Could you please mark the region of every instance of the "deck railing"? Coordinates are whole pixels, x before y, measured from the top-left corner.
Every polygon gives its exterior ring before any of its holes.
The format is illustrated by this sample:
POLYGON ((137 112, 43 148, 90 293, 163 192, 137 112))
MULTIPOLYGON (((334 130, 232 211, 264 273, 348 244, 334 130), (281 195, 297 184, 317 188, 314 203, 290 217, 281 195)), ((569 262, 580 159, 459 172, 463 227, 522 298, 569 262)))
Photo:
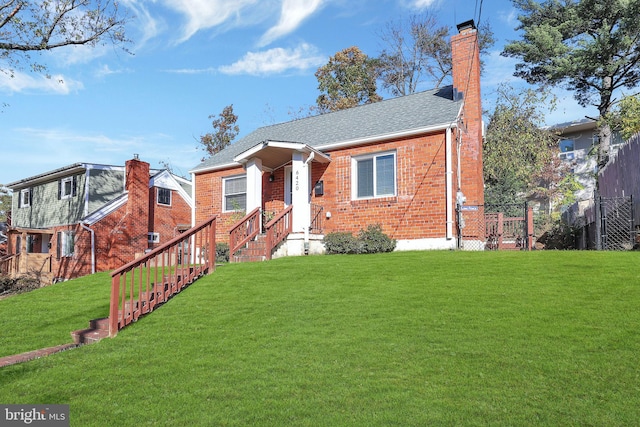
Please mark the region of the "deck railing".
POLYGON ((261 208, 256 208, 241 219, 232 226, 230 230, 229 245, 229 252, 231 256, 234 254, 256 236, 260 233, 261 215, 261 208))
POLYGON ((292 232, 292 207, 291 205, 279 213, 270 221, 265 226, 266 241, 265 254, 265 258, 268 260, 272 258, 272 254, 277 245, 287 238, 287 236, 292 232))
POLYGON ((19 271, 19 266, 20 254, 13 254, 7 255, 0 257, 0 274, 5 275, 10 277, 14 277, 19 271))
POLYGON ((211 273, 215 268, 215 231, 216 217, 214 216, 148 253, 142 257, 123 266, 111 273, 112 281, 109 322, 109 336, 114 337, 118 331, 164 302, 203 275, 211 273))

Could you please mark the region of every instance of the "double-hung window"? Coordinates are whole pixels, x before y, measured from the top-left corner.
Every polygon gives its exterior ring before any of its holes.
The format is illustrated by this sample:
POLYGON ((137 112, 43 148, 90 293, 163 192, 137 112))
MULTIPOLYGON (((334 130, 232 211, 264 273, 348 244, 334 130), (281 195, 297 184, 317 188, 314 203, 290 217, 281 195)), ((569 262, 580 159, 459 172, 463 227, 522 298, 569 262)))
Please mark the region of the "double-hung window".
POLYGON ((246 175, 229 177, 223 179, 223 212, 241 211, 246 209, 246 175))
POLYGON ((57 258, 59 259, 63 257, 72 257, 74 253, 74 231, 62 231, 57 233, 57 258))
POLYGON ((24 189, 20 190, 18 203, 20 208, 21 207, 28 207, 31 205, 32 197, 32 192, 31 188, 26 188, 28 189, 24 189))
POLYGON ((76 176, 72 176, 74 177, 69 177, 61 179, 58 183, 58 199, 65 199, 73 197, 76 195, 77 183, 76 176))
POLYGON ((157 203, 161 205, 171 206, 171 190, 169 189, 157 187, 157 203))
POLYGON ((384 152, 361 156, 352 158, 352 185, 353 199, 361 199, 396 196, 396 152, 384 152))

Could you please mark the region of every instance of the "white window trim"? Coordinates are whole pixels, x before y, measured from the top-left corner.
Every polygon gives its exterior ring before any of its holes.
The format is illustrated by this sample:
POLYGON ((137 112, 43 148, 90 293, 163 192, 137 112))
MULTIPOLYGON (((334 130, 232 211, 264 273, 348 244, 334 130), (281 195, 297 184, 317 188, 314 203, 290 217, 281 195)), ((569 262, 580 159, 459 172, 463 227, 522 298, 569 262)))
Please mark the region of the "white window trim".
POLYGON ((30 206, 31 192, 31 188, 21 189, 19 194, 20 200, 20 206, 21 208, 30 206), (26 196, 26 202, 25 199, 25 194, 26 196))
MULTIPOLYGON (((245 189, 244 193, 246 198, 247 193, 246 184, 246 174, 242 174, 238 175, 228 176, 222 178, 222 212, 225 213, 236 212, 246 210, 246 206, 238 210, 232 209, 226 210, 226 198, 227 197, 226 190, 226 181, 241 178, 245 178, 245 189)), ((242 193, 234 193, 237 194, 244 194, 242 193)))
POLYGON ((75 233, 70 230, 59 231, 60 235, 60 246, 59 250, 60 254, 60 258, 66 258, 73 257, 75 253, 75 233))
POLYGON ((157 232, 149 232, 148 235, 148 243, 153 243, 155 244, 160 243, 160 234, 157 232))
POLYGON ((60 199, 68 199, 72 197, 73 197, 73 177, 62 178, 61 180, 60 199), (66 190, 65 184, 70 182, 69 193, 65 195, 65 188, 66 190))
POLYGON ((392 151, 378 152, 352 157, 351 162, 351 195, 352 200, 366 200, 382 198, 395 197, 397 196, 397 183, 398 177, 397 158, 397 154, 395 150, 392 151), (393 155, 394 177, 394 183, 393 194, 384 194, 380 195, 376 194, 376 158, 389 155, 393 155), (358 161, 367 160, 369 159, 374 159, 373 177, 374 189, 374 196, 358 197, 358 161))
POLYGON ((162 206, 172 206, 172 193, 171 189, 161 187, 157 187, 156 196, 156 204, 162 206), (162 203, 160 203, 160 199, 159 194, 161 189, 169 192, 169 202, 168 204, 162 203))

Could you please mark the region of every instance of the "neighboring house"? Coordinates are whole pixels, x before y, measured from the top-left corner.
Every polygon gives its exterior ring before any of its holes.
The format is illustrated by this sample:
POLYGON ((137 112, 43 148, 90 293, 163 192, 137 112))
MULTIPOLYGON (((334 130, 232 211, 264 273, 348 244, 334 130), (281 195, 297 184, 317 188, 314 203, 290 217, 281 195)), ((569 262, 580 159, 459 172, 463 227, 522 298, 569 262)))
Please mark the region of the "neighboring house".
MULTIPOLYGON (((576 193, 576 197, 578 201, 592 199, 595 188, 595 175, 597 172, 597 148, 599 140, 597 124, 596 120, 586 119, 558 124, 550 127, 549 129, 557 134, 559 138, 560 158, 569 164, 578 181, 584 188, 576 193)), ((612 137, 610 152, 613 157, 624 142, 619 133, 614 131, 612 137)))
POLYGON ((8 230, 8 258, 0 266, 6 272, 14 275, 31 274, 39 276, 44 284, 120 267, 158 245, 168 241, 190 226, 192 203, 190 182, 165 170, 151 172, 148 164, 135 157, 123 166, 78 163, 8 184, 7 187, 13 190, 12 211, 12 223, 8 230))
MULTIPOLYGON (((575 193, 577 204, 572 209, 576 209, 582 214, 585 209, 592 204, 595 188, 597 168, 597 149, 599 140, 597 124, 596 120, 586 119, 562 123, 550 127, 549 129, 557 134, 559 139, 560 157, 563 161, 570 165, 570 169, 583 188, 575 193)), ((619 133, 614 131, 611 142, 611 156, 615 155, 624 142, 619 133)))
POLYGON ((191 169, 195 204, 192 223, 197 223, 215 214, 219 215, 217 228, 218 240, 228 240, 230 227, 242 214, 259 208, 270 217, 291 206, 291 230, 282 255, 321 252, 320 238, 328 232, 357 232, 371 224, 380 224, 384 232, 398 241, 397 249, 455 249, 459 235, 455 201, 465 199, 468 205, 483 205, 482 129, 477 31, 472 20, 458 26, 459 34, 452 36, 453 85, 345 110, 260 128, 191 169))

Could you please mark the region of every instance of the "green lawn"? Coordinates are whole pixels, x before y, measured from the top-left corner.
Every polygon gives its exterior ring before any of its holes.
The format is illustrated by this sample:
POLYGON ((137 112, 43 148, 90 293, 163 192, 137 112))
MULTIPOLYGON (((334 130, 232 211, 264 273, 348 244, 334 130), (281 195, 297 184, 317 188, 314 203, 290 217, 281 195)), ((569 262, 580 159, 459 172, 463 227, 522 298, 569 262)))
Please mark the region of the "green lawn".
MULTIPOLYGON (((418 252, 352 256, 322 256, 281 259, 263 263, 227 265, 191 286, 152 314, 120 332, 117 338, 0 370, 0 403, 70 403, 72 426, 136 425, 399 426, 452 425, 569 425, 618 426, 638 425, 640 416, 640 253, 540 252, 524 253, 418 252)), ((0 302, 1 349, 43 344, 42 332, 78 329, 74 321, 107 315, 109 276, 76 280, 0 302)))

